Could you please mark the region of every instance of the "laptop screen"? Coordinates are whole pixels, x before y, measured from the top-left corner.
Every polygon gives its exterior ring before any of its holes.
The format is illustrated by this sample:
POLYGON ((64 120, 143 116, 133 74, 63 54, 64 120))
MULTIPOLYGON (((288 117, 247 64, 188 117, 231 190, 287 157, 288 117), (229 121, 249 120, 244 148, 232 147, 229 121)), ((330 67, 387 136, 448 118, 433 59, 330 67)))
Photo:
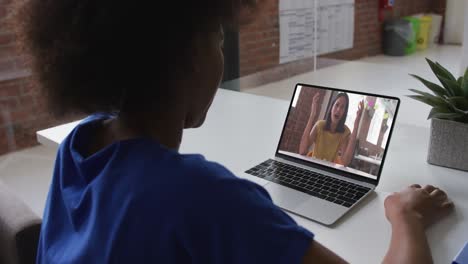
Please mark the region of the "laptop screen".
POLYGON ((279 144, 278 153, 290 157, 336 169, 359 176, 377 180, 380 174, 394 123, 400 99, 395 98, 307 85, 299 83, 296 87, 279 144))

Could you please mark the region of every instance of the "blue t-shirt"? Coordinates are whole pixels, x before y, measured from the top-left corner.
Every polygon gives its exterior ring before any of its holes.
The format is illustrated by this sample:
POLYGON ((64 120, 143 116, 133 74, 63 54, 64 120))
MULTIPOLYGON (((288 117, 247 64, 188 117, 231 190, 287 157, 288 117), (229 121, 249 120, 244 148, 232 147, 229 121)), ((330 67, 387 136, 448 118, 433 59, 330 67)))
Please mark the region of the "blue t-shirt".
POLYGON ((142 138, 116 142, 87 157, 83 156, 97 126, 110 115, 92 115, 76 127, 60 146, 45 210, 38 251, 37 263, 251 263, 300 263, 313 238, 313 234, 296 224, 294 220, 273 204, 265 189, 249 181, 238 178, 221 165, 206 160, 200 155, 183 155, 168 149, 154 141, 142 138))

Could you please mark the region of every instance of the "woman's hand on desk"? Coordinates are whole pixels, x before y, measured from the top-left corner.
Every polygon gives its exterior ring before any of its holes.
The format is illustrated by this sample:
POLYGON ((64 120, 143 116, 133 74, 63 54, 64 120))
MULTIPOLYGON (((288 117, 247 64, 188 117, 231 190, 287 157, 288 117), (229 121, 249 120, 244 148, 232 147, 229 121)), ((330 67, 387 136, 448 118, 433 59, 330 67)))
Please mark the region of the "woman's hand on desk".
MULTIPOLYGON (((406 188, 402 192, 395 193, 386 198, 385 203, 385 213, 392 226, 392 235, 390 245, 383 261, 384 264, 429 264, 433 263, 430 248, 425 233, 425 228, 450 212, 453 208, 453 204, 448 198, 445 192, 439 189, 429 185, 422 187, 416 184, 406 188)), ((314 240, 303 258, 303 263, 345 263, 347 262, 331 251, 314 240)))
POLYGON ((422 187, 418 184, 414 184, 400 192, 393 194, 386 198, 385 203, 385 208, 386 216, 392 225, 400 223, 401 221, 415 223, 420 223, 425 228, 426 228, 451 212, 454 206, 453 202, 449 200, 447 194, 442 190, 433 186, 429 185, 422 187))
POLYGON ((418 184, 414 184, 400 192, 393 194, 386 198, 384 205, 387 219, 390 221, 392 228, 392 234, 389 249, 383 261, 384 264, 429 264, 433 263, 430 247, 424 230, 433 223, 450 213, 454 206, 444 191, 429 185, 422 187, 418 184))

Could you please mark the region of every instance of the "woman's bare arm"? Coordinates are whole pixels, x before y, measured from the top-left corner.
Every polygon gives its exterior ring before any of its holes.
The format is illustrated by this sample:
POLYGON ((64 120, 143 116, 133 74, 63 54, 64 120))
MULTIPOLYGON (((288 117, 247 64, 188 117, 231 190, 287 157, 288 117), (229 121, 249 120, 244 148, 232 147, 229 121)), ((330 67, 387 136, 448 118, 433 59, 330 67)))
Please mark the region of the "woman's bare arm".
POLYGON ((357 129, 355 129, 348 137, 344 142, 341 151, 342 149, 342 161, 344 166, 349 166, 349 165, 353 158, 354 154, 354 150, 356 145, 357 137, 357 129))
POLYGON ((299 147, 299 154, 303 155, 307 155, 307 153, 310 147, 314 141, 315 140, 314 131, 315 125, 314 123, 317 117, 318 113, 318 109, 319 93, 316 93, 313 98, 311 108, 311 112, 305 129, 304 130, 299 147))
POLYGON ((426 185, 422 189, 420 185, 415 184, 401 192, 390 195, 385 201, 385 210, 386 216, 392 227, 392 235, 389 249, 382 263, 389 264, 397 263, 400 264, 414 264, 433 263, 432 256, 425 232, 426 228, 450 213, 454 207, 453 202, 449 200, 446 193, 440 189, 430 185, 426 185))
POLYGON ((417 220, 409 216, 408 219, 397 220, 392 226, 392 231, 390 247, 383 261, 386 264, 407 264, 405 263, 412 264, 429 264, 433 263, 431 254, 424 228, 421 224, 417 223, 417 220))
POLYGON ((330 250, 316 241, 313 241, 310 245, 303 259, 302 263, 305 264, 313 264, 311 263, 318 264, 329 264, 327 263, 334 264, 345 264, 349 262, 347 262, 330 250))
POLYGON ((302 136, 299 149, 299 154, 303 155, 307 155, 308 152, 311 147, 315 141, 315 140, 317 133, 317 126, 312 124, 313 120, 314 119, 310 118, 302 136))

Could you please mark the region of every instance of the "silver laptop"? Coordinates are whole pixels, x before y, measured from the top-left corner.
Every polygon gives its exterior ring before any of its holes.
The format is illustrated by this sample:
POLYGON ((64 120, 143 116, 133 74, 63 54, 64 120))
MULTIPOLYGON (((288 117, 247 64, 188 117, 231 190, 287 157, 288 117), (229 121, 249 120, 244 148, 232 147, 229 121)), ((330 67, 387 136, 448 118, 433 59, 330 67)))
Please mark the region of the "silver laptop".
POLYGON ((331 225, 372 192, 378 184, 401 100, 395 97, 357 92, 305 84, 297 84, 293 95, 275 156, 245 171, 243 176, 260 184, 268 191, 276 205, 288 211, 326 225, 331 225))

